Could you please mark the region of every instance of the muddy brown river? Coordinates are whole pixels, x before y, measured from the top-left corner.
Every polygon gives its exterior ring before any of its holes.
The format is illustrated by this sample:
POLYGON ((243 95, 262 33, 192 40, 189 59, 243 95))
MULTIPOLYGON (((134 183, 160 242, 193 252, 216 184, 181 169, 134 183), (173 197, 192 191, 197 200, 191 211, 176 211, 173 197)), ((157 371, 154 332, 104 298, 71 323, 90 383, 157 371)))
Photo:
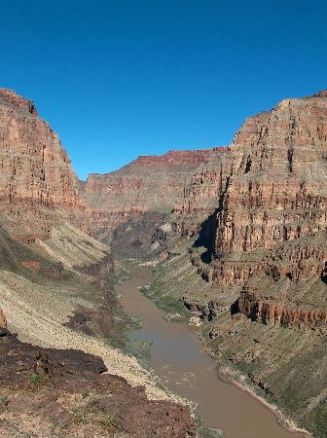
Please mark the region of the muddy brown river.
POLYGON ((128 264, 128 268, 132 275, 129 280, 121 284, 117 288, 122 297, 121 302, 125 310, 143 321, 144 325, 141 329, 128 331, 130 338, 135 341, 151 343, 151 356, 150 363, 155 372, 165 384, 172 391, 197 403, 199 414, 202 418, 205 426, 224 430, 224 437, 231 438, 298 438, 306 436, 299 432, 291 432, 282 427, 278 422, 274 413, 258 400, 236 386, 222 381, 218 377, 214 361, 206 355, 201 342, 194 329, 183 323, 169 321, 164 318, 164 312, 157 308, 151 301, 138 291, 138 287, 149 283, 151 276, 151 270, 143 268, 135 268, 128 264))

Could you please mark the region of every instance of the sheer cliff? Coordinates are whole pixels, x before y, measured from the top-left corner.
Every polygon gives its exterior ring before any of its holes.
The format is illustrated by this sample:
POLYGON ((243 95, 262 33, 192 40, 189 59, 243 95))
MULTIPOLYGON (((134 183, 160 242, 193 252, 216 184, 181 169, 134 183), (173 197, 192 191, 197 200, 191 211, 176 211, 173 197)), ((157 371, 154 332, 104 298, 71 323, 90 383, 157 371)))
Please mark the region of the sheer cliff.
POLYGON ((86 224, 83 219, 78 187, 78 180, 71 167, 70 161, 58 137, 45 121, 40 118, 33 103, 19 96, 10 90, 0 89, 0 164, 1 168, 0 181, 1 219, 4 227, 14 236, 25 241, 30 241, 38 237, 45 238, 49 232, 51 225, 62 219, 67 219, 79 226, 86 228, 86 224))
MULTIPOLYGON (((297 283, 320 277, 324 267, 326 257, 325 246, 326 221, 327 135, 327 94, 323 92, 305 99, 286 99, 269 112, 262 113, 247 120, 237 134, 230 148, 230 171, 222 186, 214 218, 214 247, 209 271, 211 281, 222 290, 231 290, 244 285, 249 281, 253 283, 262 276, 273 286, 277 283, 284 281, 289 285, 283 288, 283 298, 274 292, 275 299, 292 300, 293 289, 297 283)), ((310 300, 308 291, 307 301, 317 303, 320 307, 325 305, 322 294, 321 300, 316 296, 314 300, 310 300)))

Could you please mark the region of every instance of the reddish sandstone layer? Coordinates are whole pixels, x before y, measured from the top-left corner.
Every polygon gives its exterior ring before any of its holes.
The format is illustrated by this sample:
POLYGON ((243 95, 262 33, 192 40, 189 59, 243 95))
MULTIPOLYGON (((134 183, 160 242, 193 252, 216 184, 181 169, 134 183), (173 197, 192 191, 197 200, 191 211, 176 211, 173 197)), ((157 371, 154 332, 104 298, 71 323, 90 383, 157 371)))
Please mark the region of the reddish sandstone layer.
POLYGON ((325 228, 327 216, 325 212, 327 204, 326 179, 327 133, 327 98, 318 96, 304 99, 283 100, 273 111, 260 114, 247 120, 236 136, 231 149, 234 160, 234 171, 223 199, 223 208, 218 216, 216 248, 220 251, 250 251, 257 248, 271 248, 277 243, 295 239, 312 234, 325 228))
POLYGON ((288 99, 281 102, 271 111, 259 114, 247 120, 235 137, 233 144, 217 157, 215 161, 194 176, 189 184, 182 192, 175 206, 175 212, 183 218, 186 214, 207 209, 213 211, 213 207, 217 209, 216 238, 216 252, 246 252, 261 248, 272 248, 275 244, 312 234, 325 228, 327 217, 325 212, 327 204, 326 177, 327 141, 327 99, 325 91, 314 96, 302 99, 288 99))
POLYGON ((283 326, 299 326, 316 327, 326 326, 325 287, 324 266, 327 259, 326 242, 327 208, 327 96, 325 91, 314 96, 302 99, 286 99, 270 112, 263 113, 247 120, 237 135, 231 147, 234 171, 230 178, 227 191, 222 195, 221 207, 217 214, 215 248, 216 259, 213 264, 212 278, 216 285, 248 284, 258 289, 253 305, 257 311, 257 321, 278 323, 283 326), (265 294, 270 291, 272 299, 267 300, 265 294))
POLYGON ((244 285, 248 285, 250 290, 256 290, 255 306, 259 309, 258 321, 278 320, 282 325, 306 325, 310 327, 326 323, 325 315, 326 273, 325 263, 327 259, 326 243, 327 213, 327 92, 322 92, 313 96, 301 99, 285 99, 271 111, 261 113, 248 119, 237 133, 231 146, 198 172, 188 183, 176 202, 174 210, 177 229, 185 236, 198 236, 198 242, 207 247, 211 263, 199 269, 203 277, 221 292, 237 292, 244 285), (271 294, 268 302, 264 296, 271 294))
MULTIPOLYGON (((212 277, 218 286, 224 282, 232 284, 236 281, 243 282, 267 266, 267 258, 274 257, 268 252, 278 247, 279 254, 283 255, 284 243, 308 238, 325 231, 327 223, 327 100, 326 93, 322 92, 314 96, 302 99, 288 99, 281 102, 271 111, 262 113, 248 119, 241 128, 229 149, 214 163, 214 167, 194 177, 194 184, 187 187, 176 205, 177 221, 185 226, 185 218, 189 212, 195 213, 199 205, 204 211, 207 204, 213 215, 210 225, 214 235, 214 260, 212 277)), ((286 262, 300 263, 302 256, 292 255, 285 249, 286 262)), ((320 269, 326 255, 320 253, 317 259, 316 269, 312 267, 312 273, 320 269)), ((303 246, 308 247, 307 242, 303 242, 303 246)))
POLYGON ((92 173, 88 178, 86 183, 82 184, 82 198, 88 212, 92 219, 92 230, 95 234, 100 232, 113 230, 117 225, 148 211, 153 212, 170 213, 179 194, 183 189, 187 181, 201 165, 210 162, 219 152, 219 148, 190 151, 172 151, 160 156, 149 156, 141 157, 116 172, 102 175, 92 173))
POLYGON ((322 328, 326 328, 327 324, 327 308, 321 309, 317 307, 305 305, 297 305, 294 303, 280 303, 268 298, 263 299, 258 298, 255 294, 244 291, 240 296, 237 303, 239 312, 243 313, 250 319, 266 324, 270 324, 279 325, 283 327, 290 327, 295 326, 299 327, 322 328))
POLYGON ((71 167, 70 161, 58 137, 45 121, 39 118, 33 103, 8 90, 0 89, 0 196, 2 212, 5 216, 4 225, 14 236, 26 240, 46 236, 52 223, 62 217, 79 222, 78 216, 80 208, 80 204, 77 178, 71 167))

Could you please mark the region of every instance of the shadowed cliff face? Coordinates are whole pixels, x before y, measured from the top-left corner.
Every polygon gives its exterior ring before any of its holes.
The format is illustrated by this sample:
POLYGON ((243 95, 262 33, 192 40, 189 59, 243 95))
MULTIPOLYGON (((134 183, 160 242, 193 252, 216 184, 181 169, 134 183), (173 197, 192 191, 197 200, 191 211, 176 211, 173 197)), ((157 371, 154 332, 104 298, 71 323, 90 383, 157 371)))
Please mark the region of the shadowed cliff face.
POLYGON ((8 90, 0 89, 0 197, 4 224, 13 236, 27 241, 32 240, 36 237, 46 238, 50 226, 61 218, 65 218, 79 225, 83 224, 79 195, 77 178, 71 167, 70 161, 59 139, 46 122, 39 118, 33 103, 8 90))

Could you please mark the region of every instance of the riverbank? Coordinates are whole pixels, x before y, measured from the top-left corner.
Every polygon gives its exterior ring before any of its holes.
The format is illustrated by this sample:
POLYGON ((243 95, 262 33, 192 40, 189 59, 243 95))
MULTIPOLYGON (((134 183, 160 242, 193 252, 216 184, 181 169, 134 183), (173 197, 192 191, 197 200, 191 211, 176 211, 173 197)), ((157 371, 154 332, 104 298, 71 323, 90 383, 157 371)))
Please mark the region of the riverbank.
POLYGON ((218 379, 214 361, 208 357, 199 338, 194 329, 183 323, 166 320, 164 312, 137 290, 141 287, 150 283, 151 273, 149 269, 136 267, 134 262, 133 274, 128 281, 119 285, 118 290, 124 310, 146 321, 141 329, 132 330, 130 335, 135 341, 151 340, 152 344, 151 355, 151 366, 171 391, 198 403, 198 413, 204 420, 205 426, 225 429, 227 437, 240 438, 260 438, 264 436, 268 438, 299 438, 304 436, 298 432, 293 433, 282 427, 277 421, 276 414, 250 393, 239 387, 218 379))
MULTIPOLYGON (((224 365, 217 365, 217 376, 226 382, 235 386, 248 394, 252 397, 257 400, 274 414, 281 425, 283 427, 291 432, 296 432, 302 434, 301 436, 308 438, 313 436, 309 431, 296 425, 294 421, 283 413, 281 411, 278 407, 256 393, 255 388, 251 388, 246 382, 246 376, 224 365)), ((164 298, 160 298, 157 294, 152 294, 151 287, 147 287, 141 289, 145 296, 153 301, 161 310, 165 312, 169 320, 174 321, 188 323, 192 317, 191 313, 185 311, 185 307, 182 306, 180 302, 176 300, 174 296, 164 296, 164 298), (169 315, 178 315, 178 317, 172 318, 169 315)), ((197 329, 198 335, 202 342, 206 353, 215 360, 213 353, 208 346, 203 337, 197 329)), ((140 264, 141 267, 145 267, 144 264, 140 264)), ((196 324, 191 324, 198 328, 196 324)))
POLYGON ((282 426, 286 428, 291 432, 295 432, 302 433, 305 438, 312 438, 313 436, 310 432, 303 428, 298 427, 293 420, 288 417, 279 410, 277 406, 273 404, 268 402, 267 400, 256 393, 254 388, 251 388, 246 382, 246 376, 243 375, 225 366, 225 367, 217 367, 217 373, 220 378, 236 386, 243 391, 244 391, 260 402, 262 404, 268 409, 275 414, 278 420, 282 426))
POLYGON ((252 321, 244 315, 240 314, 231 315, 231 308, 238 295, 224 294, 202 279, 197 271, 198 267, 193 265, 187 250, 180 250, 153 269, 151 285, 146 291, 146 295, 165 311, 166 302, 180 304, 184 301, 202 323, 203 343, 217 365, 230 367, 248 378, 247 382, 260 397, 273 404, 289 419, 289 425, 293 421, 300 430, 304 429, 318 438, 326 438, 327 423, 326 416, 325 390, 327 382, 324 365, 327 351, 324 336, 319 335, 319 331, 305 330, 294 327, 284 327, 252 321), (317 364, 316 372, 312 372, 313 360, 317 364), (213 303, 213 315, 207 313, 213 303))

